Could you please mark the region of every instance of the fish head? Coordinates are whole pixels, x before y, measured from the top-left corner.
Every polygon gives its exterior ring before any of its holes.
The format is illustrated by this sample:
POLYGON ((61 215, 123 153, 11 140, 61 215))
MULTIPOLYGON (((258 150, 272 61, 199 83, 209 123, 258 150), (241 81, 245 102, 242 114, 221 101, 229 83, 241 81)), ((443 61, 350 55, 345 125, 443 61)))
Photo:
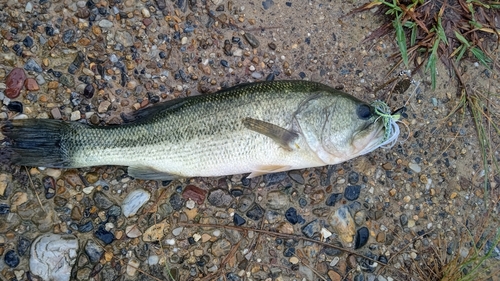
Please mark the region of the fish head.
POLYGON ((379 111, 372 105, 357 99, 347 94, 343 93, 328 102, 322 102, 321 115, 321 122, 317 122, 314 130, 310 130, 305 135, 309 145, 319 158, 326 164, 337 164, 370 152, 379 147, 395 143, 399 133, 399 128, 392 118, 387 118, 388 115, 381 116, 379 111))

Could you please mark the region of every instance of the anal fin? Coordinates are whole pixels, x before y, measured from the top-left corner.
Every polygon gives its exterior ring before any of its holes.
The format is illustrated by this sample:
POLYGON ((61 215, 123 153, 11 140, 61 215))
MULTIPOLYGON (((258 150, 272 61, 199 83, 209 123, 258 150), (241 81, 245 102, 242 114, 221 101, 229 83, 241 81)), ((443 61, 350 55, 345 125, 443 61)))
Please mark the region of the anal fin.
POLYGON ((181 176, 164 172, 159 171, 151 167, 145 166, 129 166, 128 169, 128 174, 132 177, 137 179, 150 180, 174 180, 180 178, 181 178, 181 176))
POLYGON ((259 120, 248 117, 243 119, 243 124, 246 128, 269 137, 279 144, 282 147, 287 150, 291 150, 294 148, 293 143, 298 137, 299 135, 295 132, 286 129, 274 124, 259 120))
POLYGON ((266 174, 273 173, 281 172, 290 170, 292 168, 291 166, 279 165, 260 165, 262 166, 258 166, 247 178, 252 178, 266 174))

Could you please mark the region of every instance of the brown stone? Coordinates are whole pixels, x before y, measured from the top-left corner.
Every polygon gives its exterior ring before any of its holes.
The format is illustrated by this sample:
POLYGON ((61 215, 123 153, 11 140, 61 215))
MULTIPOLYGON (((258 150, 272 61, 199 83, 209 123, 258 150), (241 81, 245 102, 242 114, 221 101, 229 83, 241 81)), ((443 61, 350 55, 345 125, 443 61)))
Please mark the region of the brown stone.
POLYGON ((199 205, 203 204, 204 201, 207 193, 207 191, 193 185, 186 186, 186 187, 182 193, 182 197, 186 199, 191 199, 197 203, 199 205))
POLYGON ((27 78, 24 83, 25 88, 29 91, 38 91, 40 88, 38 84, 35 79, 31 78, 27 78))
POLYGON ((48 88, 51 89, 57 89, 59 85, 60 84, 56 81, 50 81, 48 84, 48 88))
POLYGON ((6 78, 5 82, 6 86, 5 92, 4 92, 6 96, 12 99, 17 98, 20 94, 20 92, 24 84, 26 78, 26 74, 22 68, 14 68, 8 75, 6 78))

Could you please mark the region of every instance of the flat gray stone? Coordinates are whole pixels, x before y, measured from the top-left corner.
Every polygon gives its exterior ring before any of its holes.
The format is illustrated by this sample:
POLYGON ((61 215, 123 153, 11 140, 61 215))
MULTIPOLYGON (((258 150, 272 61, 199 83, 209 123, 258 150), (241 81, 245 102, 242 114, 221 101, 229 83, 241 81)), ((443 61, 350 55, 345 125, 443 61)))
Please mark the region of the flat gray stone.
POLYGON ((122 211, 124 216, 126 217, 130 217, 136 214, 139 209, 150 199, 150 193, 147 191, 143 189, 139 189, 131 192, 124 200, 121 207, 122 207, 122 211))
POLYGON ((43 280, 52 281, 66 281, 70 280, 72 267, 75 263, 79 246, 77 238, 72 235, 48 234, 43 234, 36 239, 31 247, 31 254, 29 262, 30 272, 43 280))

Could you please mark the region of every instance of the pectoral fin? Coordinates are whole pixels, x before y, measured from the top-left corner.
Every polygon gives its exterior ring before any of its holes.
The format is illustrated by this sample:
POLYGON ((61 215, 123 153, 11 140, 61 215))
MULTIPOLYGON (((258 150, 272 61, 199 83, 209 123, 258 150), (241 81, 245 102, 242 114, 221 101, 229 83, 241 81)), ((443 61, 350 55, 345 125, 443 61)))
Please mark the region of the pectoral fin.
POLYGON ((129 167, 128 168, 128 174, 132 177, 137 178, 135 179, 152 180, 174 180, 182 177, 180 176, 171 174, 159 171, 153 168, 146 166, 131 166, 129 167))
POLYGON ((293 147, 293 142, 297 139, 299 135, 292 131, 283 128, 274 124, 259 120, 247 117, 243 119, 243 123, 246 128, 269 137, 279 144, 282 147, 287 150, 291 150, 293 147))
POLYGON ((290 170, 292 168, 291 166, 273 165, 261 165, 263 166, 259 166, 246 178, 251 178, 259 176, 266 174, 273 173, 281 172, 290 170))

